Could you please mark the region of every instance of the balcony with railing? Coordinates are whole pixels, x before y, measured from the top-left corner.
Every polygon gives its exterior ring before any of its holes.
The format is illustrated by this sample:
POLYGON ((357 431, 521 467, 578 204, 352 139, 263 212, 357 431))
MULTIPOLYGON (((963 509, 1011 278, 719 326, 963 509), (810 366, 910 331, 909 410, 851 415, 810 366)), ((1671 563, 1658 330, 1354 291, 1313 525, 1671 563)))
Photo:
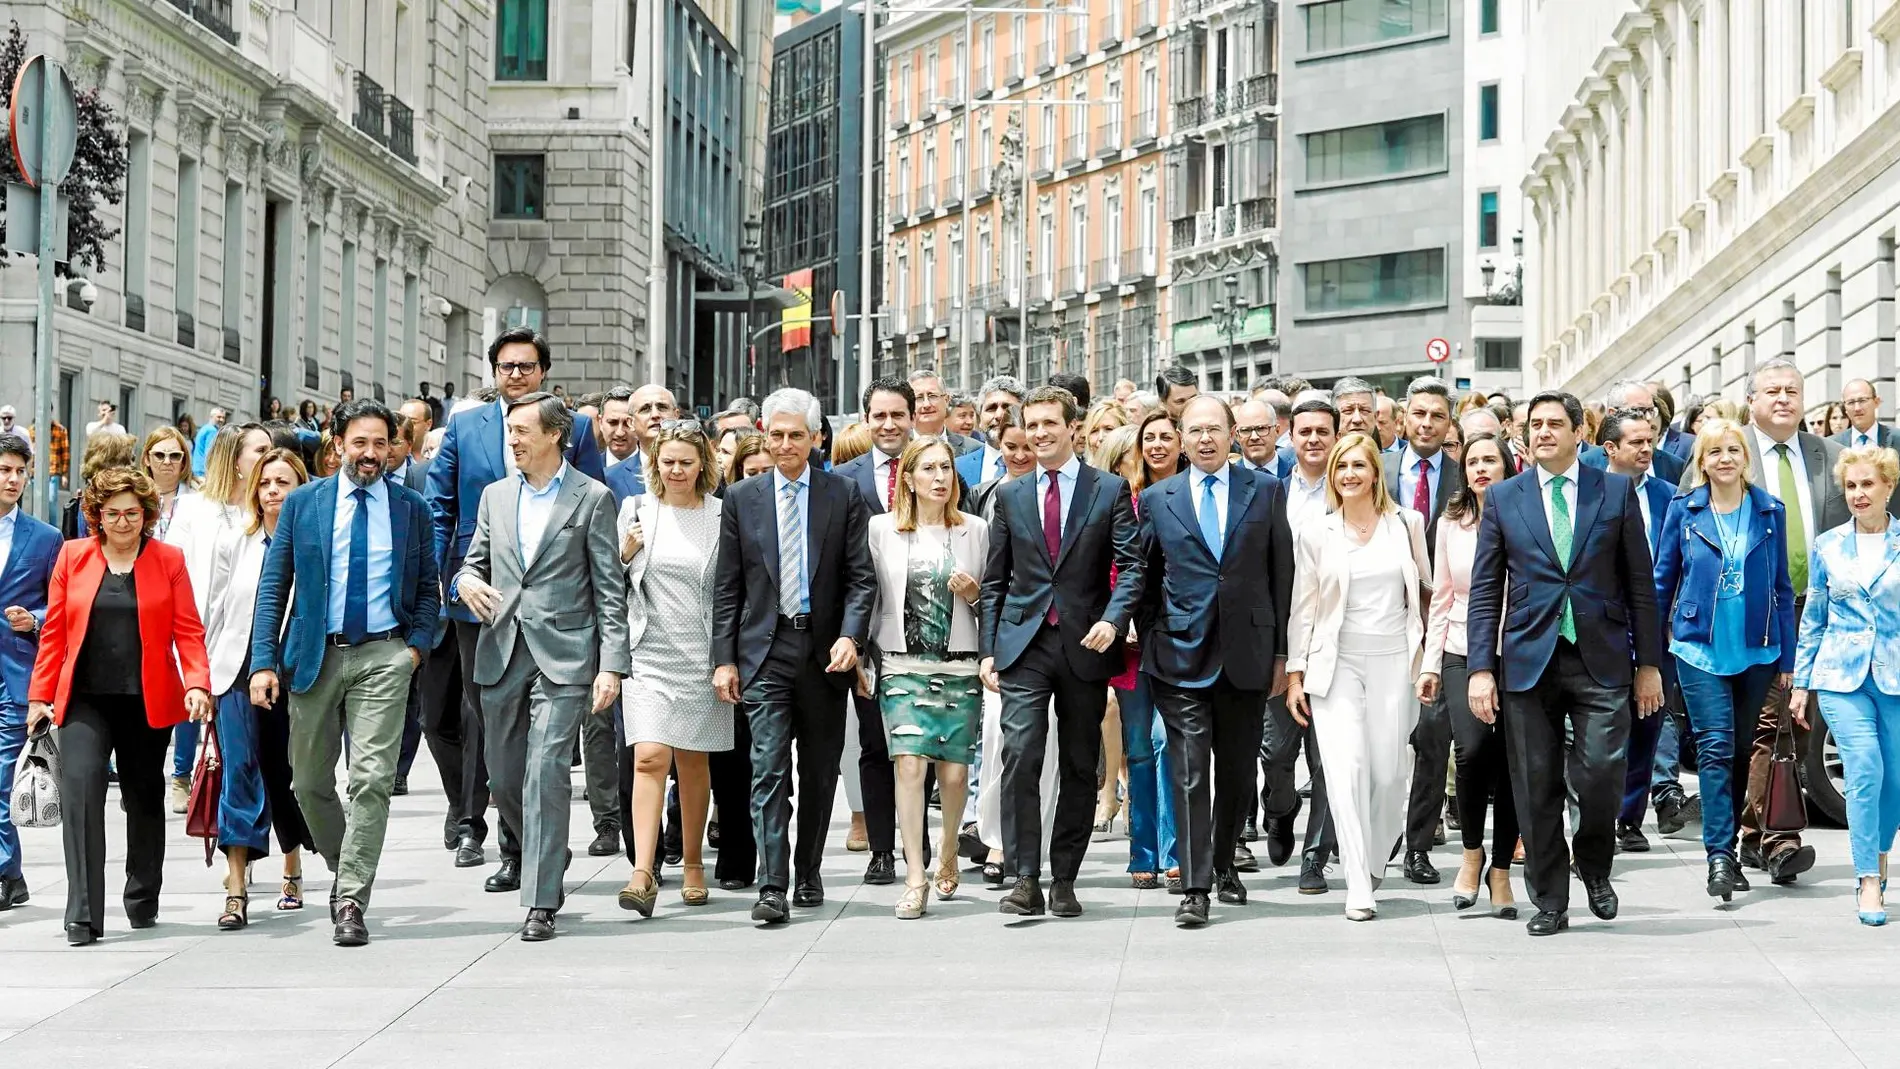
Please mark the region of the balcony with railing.
POLYGON ((1026 302, 1032 305, 1048 302, 1054 298, 1055 286, 1055 278, 1048 272, 1037 272, 1027 275, 1027 291, 1026 302))
POLYGON ((947 207, 961 204, 963 198, 963 179, 961 175, 951 175, 942 181, 939 191, 939 204, 947 207))
POLYGON ((958 299, 950 296, 944 296, 936 299, 934 309, 933 328, 954 328, 956 324, 956 312, 961 308, 958 299))
POLYGON ((1159 26, 1159 0, 1136 0, 1133 33, 1138 36, 1155 31, 1159 26))
POLYGON ((236 46, 240 37, 233 26, 233 8, 231 0, 170 0, 171 4, 227 43, 236 46))
POLYGON ((993 172, 991 167, 978 167, 971 170, 969 177, 969 195, 972 202, 992 195, 993 172))
POLYGON ((1206 112, 1205 101, 1202 97, 1191 97, 1174 101, 1173 127, 1177 132, 1184 131, 1199 127, 1203 123, 1206 112))
POLYGON ((976 67, 974 77, 974 94, 979 97, 986 96, 994 90, 994 84, 992 80, 992 69, 986 60, 976 67))
POLYGON ((1158 110, 1150 108, 1139 112, 1133 117, 1130 135, 1130 145, 1139 145, 1158 141, 1158 110))
POLYGON ((1050 137, 1046 137, 1037 147, 1036 174, 1045 176, 1052 173, 1055 168, 1056 145, 1054 139, 1050 137))
POLYGON ((909 215, 909 210, 908 194, 906 190, 900 188, 893 190, 889 212, 889 216, 894 220, 901 220, 909 215))
POLYGON ((903 127, 909 123, 911 114, 910 99, 910 94, 903 92, 891 94, 891 122, 894 127, 903 127))
POLYGON ((1005 83, 1011 86, 1019 84, 1025 80, 1025 57, 1020 54, 1014 54, 1007 58, 1005 69, 1005 83))
POLYGON ((965 101, 965 87, 960 77, 954 77, 944 80, 940 88, 940 95, 937 107, 942 108, 961 107, 965 101))
POLYGON ((1112 254, 1095 260, 1090 268, 1090 288, 1094 290, 1103 290, 1112 288, 1119 283, 1120 257, 1112 254))
POLYGON ((1279 5, 1278 0, 1176 0, 1176 16, 1187 17, 1207 15, 1221 9, 1248 7, 1255 8, 1270 21, 1277 20, 1279 5))
POLYGON ((388 146, 392 153, 413 166, 419 162, 415 147, 414 128, 414 111, 410 106, 394 96, 388 96, 387 101, 387 115, 389 130, 388 146))
POLYGON ((933 308, 928 301, 911 306, 906 325, 906 332, 918 332, 928 330, 933 326, 932 315, 933 308))
POLYGON ((1088 54, 1087 31, 1086 22, 1079 19, 1065 32, 1066 46, 1064 50, 1064 59, 1072 63, 1084 58, 1088 54))
POLYGON ((1098 126, 1096 130, 1095 153, 1097 157, 1105 157, 1118 153, 1122 145, 1122 123, 1118 120, 1098 126))
POLYGON ((933 184, 927 180, 916 186, 910 207, 913 213, 921 215, 931 210, 934 205, 932 199, 934 193, 933 184))
POLYGON ((1067 168, 1083 164, 1088 158, 1087 134, 1079 130, 1064 138, 1062 158, 1064 167, 1067 168))
POLYGON ((1065 301, 1079 296, 1089 291, 1090 285, 1090 278, 1087 261, 1080 261, 1072 266, 1066 267, 1059 271, 1059 297, 1065 301))
POLYGON ((387 143, 388 139, 385 124, 384 89, 360 70, 354 75, 355 105, 352 123, 357 129, 380 143, 387 143))
POLYGON ((1120 256, 1119 281, 1125 283, 1154 278, 1158 271, 1158 257, 1155 249, 1136 248, 1123 251, 1120 256))
POLYGON ((971 309, 986 311, 999 309, 1005 306, 1003 285, 996 282, 984 282, 971 287, 968 293, 968 304, 971 309))
POLYGON ((1199 212, 1190 217, 1174 220, 1171 225, 1171 249, 1178 250, 1215 245, 1277 226, 1277 198, 1262 197, 1199 212))
POLYGON ((1119 44, 1122 39, 1122 18, 1118 9, 1097 19, 1097 29, 1096 40, 1099 47, 1106 49, 1119 44))

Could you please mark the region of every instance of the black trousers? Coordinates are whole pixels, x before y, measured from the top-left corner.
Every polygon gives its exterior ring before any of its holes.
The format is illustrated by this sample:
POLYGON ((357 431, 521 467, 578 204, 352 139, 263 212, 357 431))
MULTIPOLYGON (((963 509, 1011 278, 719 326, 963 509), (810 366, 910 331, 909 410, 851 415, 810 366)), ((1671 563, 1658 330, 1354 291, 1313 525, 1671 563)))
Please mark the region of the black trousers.
MULTIPOLYGON (((449 625, 458 655, 460 671, 460 707, 461 717, 463 813, 467 828, 479 844, 486 841, 488 826, 485 816, 492 796, 484 748, 483 718, 479 703, 479 688, 471 682, 481 625, 454 620, 449 625)), ((501 857, 519 861, 521 854, 519 830, 510 826, 497 809, 501 857)))
POLYGON ((720 812, 720 833, 714 872, 714 880, 736 879, 750 883, 757 877, 758 851, 752 823, 748 816, 751 811, 750 795, 752 780, 752 736, 747 716, 736 716, 733 750, 708 754, 709 774, 714 801, 720 812))
POLYGON ((1263 692, 1234 688, 1223 677, 1208 687, 1183 688, 1158 679, 1151 680, 1154 701, 1165 728, 1173 782, 1177 848, 1185 891, 1206 893, 1213 889, 1215 877, 1231 870, 1238 833, 1253 792, 1253 761, 1261 743, 1263 724, 1263 692))
POLYGON ((866 698, 853 692, 852 698, 860 747, 858 761, 868 850, 890 852, 895 850, 895 826, 896 822, 894 764, 888 752, 888 741, 877 697, 866 698))
POLYGON ((1615 850, 1615 821, 1620 807, 1631 721, 1630 686, 1604 687, 1590 675, 1575 645, 1561 638, 1540 679, 1527 691, 1502 693, 1502 715, 1513 793, 1525 843, 1525 881, 1538 910, 1561 911, 1568 908, 1572 850, 1580 875, 1608 878, 1615 850), (1566 783, 1574 793, 1578 809, 1574 840, 1567 845, 1563 836, 1566 783), (1566 726, 1572 743, 1566 754, 1566 726))
POLYGON ((842 687, 817 658, 830 652, 814 648, 809 631, 795 630, 782 618, 763 665, 742 694, 741 712, 749 722, 751 738, 751 798, 754 835, 762 864, 761 889, 790 890, 794 874, 800 881, 818 878, 836 790, 846 721, 842 687), (794 745, 797 751, 796 857, 792 845, 794 745))
POLYGON ((1108 690, 1106 680, 1081 680, 1071 669, 1055 626, 1043 626, 1016 663, 1001 673, 1000 817, 1005 869, 1011 876, 1040 878, 1042 850, 1040 781, 1048 749, 1048 718, 1052 700, 1056 718, 1057 799, 1049 844, 1050 873, 1055 880, 1074 881, 1090 840, 1096 796, 1096 773, 1108 690))
POLYGON ((1410 738, 1415 760, 1410 787, 1404 849, 1410 851, 1428 852, 1433 848, 1435 835, 1444 810, 1446 772, 1453 740, 1450 716, 1442 690, 1439 699, 1430 703, 1419 703, 1420 717, 1410 738))
POLYGON ((1468 670, 1465 656, 1445 654, 1441 672, 1441 692, 1449 711, 1462 846, 1465 850, 1483 849, 1488 805, 1495 816, 1491 823, 1491 868, 1509 868, 1520 832, 1509 768, 1503 724, 1484 724, 1471 713, 1468 698, 1468 670))
POLYGON ((116 766, 126 817, 126 881, 122 900, 129 919, 156 916, 163 874, 166 804, 166 759, 171 730, 150 727, 141 696, 72 695, 57 737, 60 759, 58 771, 63 813, 62 829, 68 890, 64 924, 88 924, 95 933, 104 933, 107 771, 116 766))
POLYGON ((447 805, 447 816, 463 833, 482 838, 486 835, 485 815, 477 811, 472 819, 481 821, 479 834, 475 831, 468 809, 469 804, 464 773, 464 750, 459 651, 455 644, 446 640, 441 645, 427 653, 422 666, 412 678, 409 700, 409 715, 419 720, 421 733, 439 773, 447 805))
POLYGON ((1311 785, 1311 810, 1305 829, 1303 848, 1304 852, 1324 851, 1323 861, 1338 850, 1328 799, 1324 770, 1311 724, 1301 728, 1287 709, 1283 694, 1267 699, 1262 738, 1259 750, 1264 783, 1259 800, 1262 815, 1268 819, 1297 817, 1302 805, 1296 788, 1295 765, 1304 742, 1306 764, 1311 785))

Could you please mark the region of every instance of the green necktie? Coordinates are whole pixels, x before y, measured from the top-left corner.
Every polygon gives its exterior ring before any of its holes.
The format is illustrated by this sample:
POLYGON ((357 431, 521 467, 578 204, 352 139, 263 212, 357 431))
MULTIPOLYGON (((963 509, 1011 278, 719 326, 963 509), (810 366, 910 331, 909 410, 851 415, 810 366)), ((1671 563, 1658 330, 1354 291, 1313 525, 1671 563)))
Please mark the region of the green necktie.
POLYGON ((1805 596, 1808 588, 1808 558, 1805 517, 1802 512, 1796 479, 1792 464, 1790 448, 1786 443, 1777 446, 1779 474, 1779 496, 1784 504, 1788 519, 1787 549, 1791 585, 1798 596, 1805 596))
MULTIPOLYGON (((1549 483, 1552 521, 1552 538, 1561 565, 1567 573, 1570 564, 1573 546, 1572 520, 1568 503, 1562 491, 1568 481, 1565 476, 1554 476, 1549 483)), ((1576 635, 1573 611, 1569 597, 1566 592, 1560 624, 1560 637, 1575 643, 1576 635)))

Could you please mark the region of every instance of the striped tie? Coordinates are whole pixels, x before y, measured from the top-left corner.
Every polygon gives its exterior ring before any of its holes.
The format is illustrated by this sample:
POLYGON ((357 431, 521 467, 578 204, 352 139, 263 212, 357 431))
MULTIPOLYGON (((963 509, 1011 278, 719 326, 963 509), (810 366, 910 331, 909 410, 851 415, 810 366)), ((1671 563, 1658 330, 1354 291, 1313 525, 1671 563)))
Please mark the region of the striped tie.
POLYGON ((798 483, 786 482, 783 488, 779 505, 778 523, 780 538, 779 552, 781 576, 780 583, 780 613, 787 616, 795 616, 803 613, 802 587, 804 567, 804 539, 797 498, 798 483))

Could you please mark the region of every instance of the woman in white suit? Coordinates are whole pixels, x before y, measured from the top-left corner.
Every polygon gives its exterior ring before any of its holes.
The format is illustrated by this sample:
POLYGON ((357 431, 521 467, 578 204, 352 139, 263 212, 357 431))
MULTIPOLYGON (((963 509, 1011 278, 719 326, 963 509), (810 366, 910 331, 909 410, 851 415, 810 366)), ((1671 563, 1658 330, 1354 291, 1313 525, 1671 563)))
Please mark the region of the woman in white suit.
POLYGON ((959 885, 955 836, 965 807, 968 768, 978 749, 983 691, 977 675, 977 623, 974 609, 988 552, 989 530, 980 517, 960 511, 954 451, 939 437, 913 439, 901 455, 891 511, 872 518, 867 537, 878 579, 878 606, 872 635, 883 657, 875 687, 895 768, 897 809, 906 865, 906 886, 894 913, 902 920, 923 915, 930 893, 924 853, 928 816, 924 785, 929 764, 936 763, 943 834, 935 883, 940 898, 950 899, 959 885))
POLYGON ((1388 497, 1377 444, 1364 434, 1352 433, 1339 440, 1329 455, 1326 481, 1329 513, 1298 531, 1287 663, 1288 709, 1303 726, 1311 719, 1327 776, 1329 800, 1347 881, 1346 917, 1360 922, 1374 918, 1385 853, 1401 834, 1406 814, 1408 774, 1412 764, 1408 741, 1419 711, 1412 688, 1423 648, 1425 583, 1431 572, 1425 546, 1423 518, 1398 506, 1388 497))

